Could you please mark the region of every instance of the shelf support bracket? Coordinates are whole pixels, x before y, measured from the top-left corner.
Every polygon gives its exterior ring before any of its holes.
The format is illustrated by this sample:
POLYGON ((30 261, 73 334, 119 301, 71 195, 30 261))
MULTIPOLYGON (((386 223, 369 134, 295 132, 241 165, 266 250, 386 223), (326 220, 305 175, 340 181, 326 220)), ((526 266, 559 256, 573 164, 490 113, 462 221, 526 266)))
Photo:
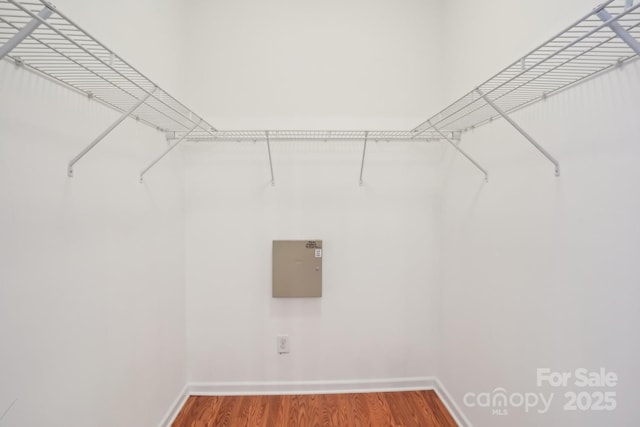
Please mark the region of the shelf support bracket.
POLYGON ((547 151, 539 144, 523 129, 512 119, 499 107, 486 95, 478 88, 474 89, 485 101, 489 105, 525 138, 539 151, 550 161, 554 164, 555 168, 555 176, 560 176, 560 169, 559 162, 547 151))
POLYGON ((192 133, 195 129, 199 127, 203 119, 200 119, 194 126, 177 141, 173 144, 168 147, 160 156, 145 168, 140 174, 140 183, 142 183, 145 174, 162 159, 170 152, 175 148, 192 133))
POLYGON ((275 182, 273 170, 272 159, 270 145, 270 140, 269 131, 265 131, 267 147, 269 163, 270 168, 271 180, 271 186, 275 186, 275 182))
POLYGON ((23 27, 10 39, 2 46, 0 46, 0 60, 4 58, 7 55, 36 29, 41 23, 53 14, 53 10, 46 5, 37 15, 23 27))
POLYGON ((69 162, 67 172, 69 177, 73 177, 73 168, 76 163, 90 151, 112 131, 146 101, 155 91, 158 87, 154 87, 151 91, 147 93, 144 97, 138 100, 129 110, 124 113, 111 125, 97 137, 85 148, 69 162))
POLYGON ((455 149, 460 153, 485 175, 485 182, 488 182, 488 172, 473 159, 464 151, 456 144, 428 120, 429 127, 436 132, 447 142, 455 149))
POLYGON ((365 131, 365 135, 364 142, 362 157, 360 174, 359 185, 363 187, 363 172, 365 160, 366 151, 368 138, 368 131, 365 131))
POLYGON ((640 55, 640 44, 626 29, 622 27, 618 21, 614 21, 608 22, 613 18, 611 14, 604 8, 595 13, 605 23, 609 22, 607 25, 612 31, 630 47, 636 54, 640 55))

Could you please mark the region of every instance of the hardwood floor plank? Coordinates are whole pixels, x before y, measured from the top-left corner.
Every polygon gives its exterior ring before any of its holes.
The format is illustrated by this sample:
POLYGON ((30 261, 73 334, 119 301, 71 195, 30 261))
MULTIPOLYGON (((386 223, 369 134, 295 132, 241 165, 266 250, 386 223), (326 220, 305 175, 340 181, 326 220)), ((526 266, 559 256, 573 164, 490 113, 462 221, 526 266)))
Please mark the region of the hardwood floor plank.
POLYGON ((355 426, 360 427, 370 426, 372 423, 370 416, 369 406, 367 400, 363 394, 359 393, 352 394, 350 399, 353 403, 353 409, 355 417, 355 426))
POLYGON ((319 395, 320 404, 321 420, 321 426, 332 427, 337 427, 341 425, 340 420, 341 420, 340 415, 338 397, 334 394, 319 395))
POLYGON ((434 391, 409 391, 402 392, 293 395, 229 396, 191 396, 187 401, 173 423, 173 427, 203 427, 236 426, 259 427, 332 427, 342 426, 365 427, 388 426, 399 427, 457 427, 452 417, 434 391))
POLYGON ((204 427, 210 425, 205 421, 216 415, 223 399, 224 398, 216 396, 209 397, 203 396, 190 396, 175 421, 174 425, 193 427, 204 427))
POLYGON ((397 400, 392 398, 389 393, 381 393, 382 397, 386 402, 388 406, 389 410, 389 414, 393 421, 393 426, 399 426, 403 425, 401 420, 397 419, 402 415, 398 413, 404 409, 402 407, 397 400))
POLYGON ((270 396, 266 396, 268 404, 268 413, 267 420, 264 427, 268 427, 278 425, 278 418, 280 409, 282 402, 282 397, 280 396, 268 395, 270 396))
POLYGON ((390 408, 384 393, 366 393, 364 396, 370 409, 372 419, 377 421, 378 425, 393 426, 394 422, 392 417, 390 408))
POLYGON ((233 425, 238 426, 253 427, 253 422, 254 420, 249 417, 251 405, 252 401, 256 400, 258 396, 248 396, 248 398, 237 396, 237 401, 233 411, 231 414, 231 420, 233 420, 233 425))
POLYGON ((231 426, 235 423, 237 424, 240 420, 234 420, 233 417, 234 408, 235 408, 239 401, 237 396, 233 396, 229 397, 221 397, 221 403, 216 414, 211 420, 211 426, 222 427, 231 426))
POLYGON ((273 425, 282 426, 289 426, 289 413, 291 405, 291 400, 286 396, 278 396, 279 401, 278 412, 276 419, 276 423, 273 425))
POLYGON ((345 425, 354 426, 355 424, 354 404, 350 398, 352 394, 337 394, 336 396, 338 400, 338 410, 340 415, 341 425, 345 425))
POLYGON ((434 409, 431 412, 431 414, 435 420, 437 426, 453 427, 457 427, 457 425, 451 414, 449 412, 444 404, 439 398, 435 392, 434 392, 424 394, 424 398, 426 401, 426 406, 434 409))
POLYGON ((322 426, 321 421, 320 398, 318 395, 307 395, 303 396, 297 396, 295 397, 298 402, 298 410, 299 414, 296 425, 301 426, 322 426))
POLYGON ((247 416, 248 420, 252 421, 252 426, 257 427, 269 427, 268 421, 269 411, 270 409, 268 396, 255 396, 251 399, 251 403, 249 407, 249 411, 247 416))

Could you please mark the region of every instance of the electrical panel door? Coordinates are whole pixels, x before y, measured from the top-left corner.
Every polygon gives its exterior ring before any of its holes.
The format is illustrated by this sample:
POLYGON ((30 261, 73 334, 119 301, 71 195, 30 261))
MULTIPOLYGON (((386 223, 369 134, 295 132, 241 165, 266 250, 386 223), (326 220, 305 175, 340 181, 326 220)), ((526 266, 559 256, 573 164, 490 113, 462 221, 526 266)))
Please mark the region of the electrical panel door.
POLYGON ((322 297, 322 240, 274 240, 272 252, 272 297, 322 297))

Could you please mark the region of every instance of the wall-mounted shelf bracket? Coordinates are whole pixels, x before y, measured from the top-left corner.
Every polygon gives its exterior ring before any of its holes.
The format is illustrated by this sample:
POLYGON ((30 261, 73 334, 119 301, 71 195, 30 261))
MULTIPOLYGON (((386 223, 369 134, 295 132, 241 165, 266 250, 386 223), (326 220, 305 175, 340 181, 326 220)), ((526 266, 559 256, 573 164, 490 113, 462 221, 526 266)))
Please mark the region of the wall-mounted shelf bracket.
POLYGON ((191 129, 172 145, 171 145, 155 160, 140 173, 140 183, 142 183, 145 174, 155 165, 184 140, 188 137, 188 135, 201 125, 202 119, 199 120, 191 129))
POLYGON ((365 135, 363 149, 362 157, 360 174, 359 183, 360 186, 363 186, 363 172, 365 160, 366 151, 368 138, 368 131, 365 131, 365 135))
POLYGON ((50 7, 46 6, 34 17, 11 38, 4 45, 0 46, 0 61, 7 55, 26 38, 37 29, 39 25, 52 15, 53 11, 50 7))
POLYGON ((269 131, 265 131, 266 140, 268 155, 270 169, 271 179, 271 186, 275 186, 274 174, 273 169, 271 152, 270 147, 270 138, 269 131))
POLYGON ((73 169, 74 165, 101 141, 112 131, 138 108, 147 101, 150 96, 154 93, 157 88, 155 87, 143 97, 137 101, 129 110, 124 113, 111 125, 97 137, 84 149, 68 163, 68 176, 73 178, 73 169))
POLYGON ((428 123, 430 128, 435 130, 441 137, 468 160, 485 175, 485 182, 488 182, 488 172, 456 144, 448 137, 443 133, 435 126, 430 122, 428 123))
MULTIPOLYGON (((616 20, 604 7, 596 12, 596 16, 602 20, 612 31, 630 47, 635 53, 640 55, 640 43, 616 20)), ((627 2, 627 10, 631 7, 627 2)))
POLYGON ((560 175, 560 171, 559 162, 547 151, 532 137, 522 128, 487 96, 478 88, 474 89, 484 100, 488 104, 513 127, 533 145, 537 149, 550 161, 554 164, 555 170, 555 175, 558 176, 560 175))

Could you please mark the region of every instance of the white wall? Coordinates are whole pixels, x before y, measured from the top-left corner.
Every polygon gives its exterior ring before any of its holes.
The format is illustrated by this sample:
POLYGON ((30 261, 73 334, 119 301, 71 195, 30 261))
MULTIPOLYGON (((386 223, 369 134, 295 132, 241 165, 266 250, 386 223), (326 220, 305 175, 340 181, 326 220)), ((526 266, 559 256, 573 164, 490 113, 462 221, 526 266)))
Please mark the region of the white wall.
MULTIPOLYGON (((444 273, 442 307, 442 346, 441 379, 476 426, 632 426, 640 423, 635 401, 635 387, 640 377, 636 360, 640 345, 636 326, 640 321, 640 293, 638 289, 640 241, 637 219, 640 215, 640 198, 636 187, 640 174, 636 162, 640 155, 637 113, 640 109, 640 63, 635 63, 586 83, 515 114, 514 118, 561 161, 562 177, 554 178, 552 165, 502 120, 463 136, 462 146, 490 171, 491 182, 483 185, 481 176, 461 158, 448 153, 443 199, 443 243, 444 273), (618 374, 617 409, 612 412, 563 412, 566 391, 602 391, 606 389, 537 388, 536 368, 570 371, 583 367, 594 371, 603 367, 618 374), (490 408, 465 408, 462 399, 466 393, 491 392, 501 386, 510 394, 530 392, 556 393, 549 414, 543 415, 512 409, 507 416, 492 416, 490 408)), ((533 9, 556 10, 557 2, 529 4, 501 1, 492 11, 476 7, 473 18, 455 11, 449 19, 461 19, 459 34, 451 34, 451 46, 462 46, 471 35, 482 34, 487 41, 456 62, 469 64, 462 68, 454 67, 449 88, 459 84, 455 79, 481 81, 480 75, 499 53, 481 48, 487 45, 528 41, 534 46, 533 34, 551 34, 564 25, 530 33, 533 20, 520 20, 505 27, 494 12, 508 6, 516 16, 538 15, 533 9), (480 34, 477 23, 491 21, 480 34)), ((576 1, 575 10, 571 15, 576 18, 594 6, 576 1)), ((471 9, 475 2, 462 2, 471 9)))
POLYGON ((443 50, 441 2, 434 0, 404 0, 392 2, 382 0, 318 1, 308 0, 250 0, 226 1, 190 0, 188 4, 189 24, 183 33, 187 40, 185 51, 189 67, 185 67, 183 77, 190 84, 185 97, 187 103, 210 119, 213 125, 222 129, 278 129, 296 127, 304 129, 409 129, 421 122, 428 113, 440 106, 443 50))
MULTIPOLYGON (((272 142, 277 185, 271 188, 266 148, 263 141, 255 143, 186 146, 186 175, 187 279, 189 379, 194 382, 371 379, 433 375, 437 370, 437 315, 439 179, 435 166, 441 161, 441 145, 370 143, 363 187, 358 186, 362 142, 272 142), (324 239, 324 296, 320 299, 271 299, 271 241, 275 239, 324 239), (292 350, 288 356, 276 355, 275 336, 280 333, 290 334, 292 350)), ((191 22, 185 34, 189 41, 188 102, 220 128, 409 129, 440 104, 441 54, 440 4, 434 1, 372 2, 251 1, 227 2, 190 1, 191 22)))
MULTIPOLYGON (((66 163, 117 117, 115 112, 4 61, 0 63, 0 358, 0 416, 11 406, 1 422, 1 426, 157 426, 186 382, 184 275, 183 180, 181 155, 172 156, 149 173, 145 185, 138 184, 138 172, 167 146, 163 135, 131 120, 124 123, 75 166, 76 178, 66 178, 66 163)), ((60 1, 57 6, 91 30, 95 26, 82 17, 83 2, 60 1)), ((110 35, 134 37, 135 28, 128 26, 135 14, 122 14, 123 26, 110 25, 110 35)), ((97 25, 98 33, 107 28, 97 25)))
POLYGON ((362 142, 272 142, 276 187, 269 186, 269 169, 265 143, 194 145, 185 149, 186 187, 187 280, 189 380, 193 382, 231 382, 363 380, 419 377, 436 374, 438 349, 438 247, 439 178, 432 167, 441 161, 441 145, 370 143, 365 170, 365 186, 359 187, 358 180, 362 142), (271 294, 271 241, 281 239, 323 239, 323 297, 316 299, 272 299, 271 294), (285 356, 276 354, 276 334, 289 334, 292 352, 285 356))

